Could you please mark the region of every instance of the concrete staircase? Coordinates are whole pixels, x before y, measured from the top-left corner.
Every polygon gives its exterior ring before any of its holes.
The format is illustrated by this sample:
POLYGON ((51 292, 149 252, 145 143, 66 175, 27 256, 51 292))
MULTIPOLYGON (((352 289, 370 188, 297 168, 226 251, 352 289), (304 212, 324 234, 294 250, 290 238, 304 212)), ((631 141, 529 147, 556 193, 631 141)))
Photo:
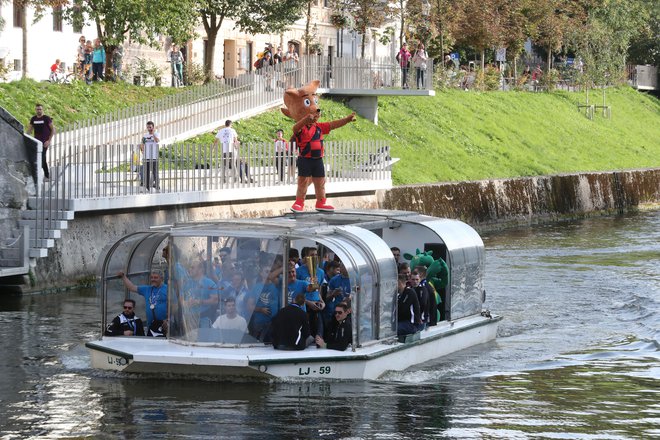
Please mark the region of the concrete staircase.
POLYGON ((55 244, 55 240, 61 238, 61 231, 68 228, 68 222, 73 220, 75 215, 75 211, 68 209, 70 205, 69 200, 55 200, 51 201, 47 199, 33 198, 28 199, 28 206, 36 208, 23 211, 22 218, 19 222, 20 227, 28 227, 30 231, 30 239, 28 253, 30 259, 42 258, 48 256, 48 249, 52 248, 55 244))

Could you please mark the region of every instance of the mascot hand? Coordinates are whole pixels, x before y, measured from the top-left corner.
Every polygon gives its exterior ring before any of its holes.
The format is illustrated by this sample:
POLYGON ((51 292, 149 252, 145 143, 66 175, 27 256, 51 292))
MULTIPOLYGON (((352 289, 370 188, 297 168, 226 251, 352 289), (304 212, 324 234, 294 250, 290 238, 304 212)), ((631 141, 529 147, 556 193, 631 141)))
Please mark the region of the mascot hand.
POLYGON ((349 121, 347 122, 352 122, 356 121, 356 115, 354 112, 345 118, 349 121))

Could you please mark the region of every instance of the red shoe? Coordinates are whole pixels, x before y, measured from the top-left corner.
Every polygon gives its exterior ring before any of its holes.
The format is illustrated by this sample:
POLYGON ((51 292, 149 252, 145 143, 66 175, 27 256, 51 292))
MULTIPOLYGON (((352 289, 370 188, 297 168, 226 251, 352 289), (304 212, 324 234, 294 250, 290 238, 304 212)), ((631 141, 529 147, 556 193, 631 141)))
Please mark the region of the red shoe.
POLYGON ((335 209, 334 207, 326 203, 326 199, 320 199, 322 200, 317 200, 315 207, 316 211, 334 211, 335 209))
POLYGON ((295 203, 291 206, 290 210, 295 213, 304 211, 304 200, 300 200, 296 199, 295 203))

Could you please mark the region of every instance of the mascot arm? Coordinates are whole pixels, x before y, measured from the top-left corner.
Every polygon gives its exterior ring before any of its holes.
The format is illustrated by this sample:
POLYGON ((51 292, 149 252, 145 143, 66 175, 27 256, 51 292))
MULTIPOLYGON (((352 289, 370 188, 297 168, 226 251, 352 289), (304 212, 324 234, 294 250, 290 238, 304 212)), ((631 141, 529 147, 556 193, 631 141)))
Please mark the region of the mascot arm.
POLYGON ((300 120, 295 123, 293 127, 293 133, 294 135, 298 135, 304 126, 309 124, 313 124, 314 122, 314 116, 310 114, 311 115, 307 115, 300 120))
POLYGON ((330 130, 333 130, 341 127, 347 124, 356 120, 356 118, 355 113, 351 113, 351 114, 344 118, 338 120, 332 121, 329 122, 330 126, 330 130))

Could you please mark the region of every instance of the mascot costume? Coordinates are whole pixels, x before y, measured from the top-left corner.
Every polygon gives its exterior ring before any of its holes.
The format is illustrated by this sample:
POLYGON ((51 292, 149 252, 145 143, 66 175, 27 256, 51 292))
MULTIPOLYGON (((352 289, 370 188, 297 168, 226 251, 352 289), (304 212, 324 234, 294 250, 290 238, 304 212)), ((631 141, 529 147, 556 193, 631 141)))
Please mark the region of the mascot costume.
POLYGON ((296 201, 290 209, 294 212, 302 212, 308 187, 313 182, 316 196, 316 211, 333 211, 334 207, 327 203, 325 193, 325 172, 323 160, 324 153, 323 140, 323 135, 328 134, 332 130, 343 126, 355 120, 355 113, 338 120, 326 122, 318 122, 322 110, 318 106, 319 101, 316 91, 321 83, 317 79, 298 89, 289 88, 285 92, 282 113, 295 121, 292 141, 296 142, 299 152, 297 160, 298 176, 296 196, 296 201))

